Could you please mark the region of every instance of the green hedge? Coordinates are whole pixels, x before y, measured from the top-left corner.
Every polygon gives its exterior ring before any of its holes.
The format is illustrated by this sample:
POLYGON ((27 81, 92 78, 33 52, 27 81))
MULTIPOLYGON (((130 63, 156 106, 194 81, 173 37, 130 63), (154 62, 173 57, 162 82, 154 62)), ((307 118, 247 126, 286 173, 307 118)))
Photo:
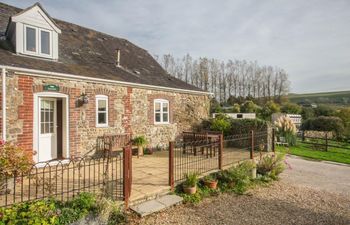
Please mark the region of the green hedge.
POLYGON ((333 131, 338 136, 336 137, 341 137, 344 133, 344 126, 343 122, 339 117, 327 116, 319 116, 319 117, 308 119, 303 122, 301 128, 302 130, 306 130, 325 131, 333 131))
POLYGON ((93 194, 85 193, 81 193, 72 200, 71 201, 63 202, 51 199, 39 200, 35 201, 16 204, 9 208, 0 208, 0 225, 4 225, 7 224, 11 225, 20 224, 50 224, 54 225, 59 224, 69 224, 76 221, 90 213, 96 212, 96 199, 93 194))
POLYGON ((266 131, 268 124, 268 122, 263 120, 257 119, 234 119, 227 117, 223 114, 221 115, 217 115, 216 118, 211 119, 203 122, 202 126, 204 126, 202 128, 206 130, 219 131, 223 132, 225 135, 248 134, 251 130, 258 131, 266 131))

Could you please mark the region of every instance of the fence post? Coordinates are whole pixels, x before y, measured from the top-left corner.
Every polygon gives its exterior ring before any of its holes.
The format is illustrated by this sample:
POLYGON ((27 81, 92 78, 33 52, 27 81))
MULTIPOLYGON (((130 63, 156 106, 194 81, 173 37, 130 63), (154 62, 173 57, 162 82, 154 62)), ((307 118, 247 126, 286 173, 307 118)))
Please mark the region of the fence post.
POLYGON ((251 134, 251 142, 250 155, 250 159, 254 159, 254 132, 252 129, 251 134))
POLYGON ((272 150, 275 154, 275 128, 273 128, 272 131, 272 150))
POLYGON ((222 166, 223 150, 223 140, 224 142, 223 138, 224 140, 223 135, 223 134, 222 132, 219 136, 219 147, 218 158, 219 170, 222 170, 222 166))
POLYGON ((326 132, 325 135, 325 139, 326 143, 324 144, 326 145, 325 148, 326 146, 325 151, 328 151, 328 132, 326 132))
POLYGON ((131 149, 129 145, 123 148, 123 191, 125 206, 125 207, 127 210, 129 206, 130 188, 131 186, 130 181, 131 183, 130 176, 130 157, 131 149))
POLYGON ((174 190, 174 142, 172 141, 170 142, 169 143, 169 185, 171 188, 171 190, 174 190))

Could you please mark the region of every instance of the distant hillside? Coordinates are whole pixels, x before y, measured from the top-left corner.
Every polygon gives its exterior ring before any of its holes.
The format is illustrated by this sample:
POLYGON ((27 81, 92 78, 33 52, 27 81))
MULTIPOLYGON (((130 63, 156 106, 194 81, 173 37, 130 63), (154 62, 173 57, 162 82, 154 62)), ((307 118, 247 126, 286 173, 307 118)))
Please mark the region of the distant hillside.
POLYGON ((310 103, 323 104, 327 104, 343 106, 350 106, 350 91, 341 91, 337 92, 327 92, 317 93, 297 94, 289 94, 288 97, 291 102, 298 103, 310 103))

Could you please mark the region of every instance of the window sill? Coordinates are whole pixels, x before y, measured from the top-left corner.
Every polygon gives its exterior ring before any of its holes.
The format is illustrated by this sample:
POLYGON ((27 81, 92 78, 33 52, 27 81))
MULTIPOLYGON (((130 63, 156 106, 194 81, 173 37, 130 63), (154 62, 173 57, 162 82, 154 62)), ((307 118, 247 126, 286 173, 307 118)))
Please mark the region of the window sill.
POLYGON ((96 125, 96 128, 108 128, 109 127, 107 123, 106 125, 96 125))
POLYGON ((162 123, 159 122, 155 122, 154 125, 169 125, 172 123, 166 122, 167 123, 161 122, 162 123))

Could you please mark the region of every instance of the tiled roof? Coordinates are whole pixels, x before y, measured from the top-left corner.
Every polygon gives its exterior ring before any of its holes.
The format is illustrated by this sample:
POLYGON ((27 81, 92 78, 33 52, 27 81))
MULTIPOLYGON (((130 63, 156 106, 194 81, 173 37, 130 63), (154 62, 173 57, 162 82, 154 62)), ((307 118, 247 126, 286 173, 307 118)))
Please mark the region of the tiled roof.
POLYGON ((46 60, 23 56, 15 54, 12 46, 9 40, 3 40, 10 17, 22 11, 23 10, 3 3, 0 3, 0 65, 19 67, 29 69, 43 70, 51 72, 64 73, 96 78, 150 85, 181 89, 187 90, 202 91, 202 90, 173 77, 166 73, 166 72, 147 51, 124 39, 116 37, 70 23, 55 19, 53 19, 62 32, 59 36, 59 61, 54 61, 46 60), (116 56, 115 50, 119 48, 121 53, 120 62, 121 68, 115 65, 116 56))

